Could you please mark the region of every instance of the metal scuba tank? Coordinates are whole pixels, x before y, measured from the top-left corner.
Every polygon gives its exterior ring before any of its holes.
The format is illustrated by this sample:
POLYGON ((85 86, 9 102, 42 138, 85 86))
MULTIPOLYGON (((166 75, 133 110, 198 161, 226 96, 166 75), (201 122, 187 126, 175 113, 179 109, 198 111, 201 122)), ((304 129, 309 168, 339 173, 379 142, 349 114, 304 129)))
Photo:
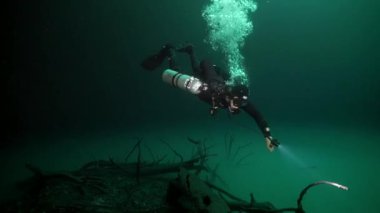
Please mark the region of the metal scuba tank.
POLYGON ((173 86, 189 92, 196 95, 200 93, 202 90, 202 86, 205 84, 197 78, 184 74, 183 74, 171 69, 167 69, 163 72, 162 77, 163 81, 173 86))

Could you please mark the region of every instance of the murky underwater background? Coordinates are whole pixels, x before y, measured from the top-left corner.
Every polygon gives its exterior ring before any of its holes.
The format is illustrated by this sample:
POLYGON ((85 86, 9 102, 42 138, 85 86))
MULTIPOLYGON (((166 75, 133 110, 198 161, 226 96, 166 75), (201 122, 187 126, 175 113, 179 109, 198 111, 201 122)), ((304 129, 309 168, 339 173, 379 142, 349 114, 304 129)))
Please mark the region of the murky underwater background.
MULTIPOLYGON (((1 142, 0 157, 2 165, 1 180, 1 198, 10 197, 11 183, 32 175, 23 167, 26 161, 47 170, 63 170, 74 169, 91 160, 112 158, 122 160, 140 137, 159 157, 168 154, 168 161, 179 160, 161 140, 165 140, 186 158, 191 158, 193 148, 187 137, 205 141, 214 147, 209 152, 218 155, 209 159, 211 169, 219 164, 218 173, 225 183, 215 182, 238 196, 249 200, 249 193, 253 192, 257 201, 270 201, 277 207, 294 207, 300 191, 308 184, 318 180, 331 180, 349 186, 348 192, 328 186, 319 186, 310 190, 304 199, 303 206, 307 212, 379 212, 380 138, 380 54, 379 3, 373 0, 361 1, 346 0, 336 1, 318 0, 302 1, 286 0, 258 1, 258 9, 252 16, 254 31, 248 38, 242 51, 250 80, 251 98, 270 123, 273 135, 283 144, 280 149, 270 154, 266 149, 263 139, 253 120, 243 113, 232 117, 221 111, 215 118, 208 115, 209 107, 190 94, 180 91, 162 83, 161 72, 145 72, 139 65, 143 58, 159 50, 160 46, 168 42, 178 45, 191 42, 200 58, 208 58, 225 67, 223 57, 204 42, 208 29, 200 13, 209 1, 194 0, 190 1, 169 0, 153 1, 33 1, 25 3, 12 3, 9 8, 10 15, 7 51, 1 62, 6 88, 2 123, 6 126, 1 142), (231 155, 225 147, 225 136, 234 138, 231 155)), ((186 56, 178 55, 178 61, 183 70, 191 70, 186 56)), ((150 160, 150 154, 145 150, 143 159, 150 160)))

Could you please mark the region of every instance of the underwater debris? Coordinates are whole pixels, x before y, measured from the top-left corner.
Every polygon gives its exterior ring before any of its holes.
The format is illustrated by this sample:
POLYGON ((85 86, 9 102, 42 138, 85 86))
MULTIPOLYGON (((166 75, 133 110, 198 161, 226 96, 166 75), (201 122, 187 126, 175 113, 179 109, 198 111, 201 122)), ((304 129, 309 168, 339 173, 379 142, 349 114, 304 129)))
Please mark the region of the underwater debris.
POLYGON ((202 141, 193 139, 189 137, 187 137, 187 140, 191 143, 196 145, 200 145, 198 144, 202 143, 202 141))
MULTIPOLYGON (((181 162, 169 163, 161 163, 161 159, 143 163, 141 153, 141 140, 140 138, 133 148, 133 152, 137 151, 137 157, 135 162, 117 162, 112 159, 91 161, 82 166, 78 171, 48 172, 30 164, 25 164, 26 168, 35 175, 31 178, 27 179, 24 183, 25 188, 24 195, 17 199, 0 205, 0 212, 90 212, 94 213, 129 212, 169 212, 201 212, 218 213, 231 212, 262 213, 289 212, 304 213, 302 202, 304 196, 309 189, 320 184, 327 184, 347 191, 348 187, 329 181, 320 181, 310 184, 302 190, 297 201, 297 208, 277 209, 271 202, 257 202, 252 193, 250 195, 250 201, 246 201, 235 196, 231 193, 202 178, 201 171, 209 175, 210 171, 206 164, 208 157, 208 149, 204 143, 198 143, 200 154, 188 160, 181 159, 181 162)), ((216 173, 215 168, 211 173, 216 173)), ((132 154, 128 152, 128 157, 132 154)))
POLYGON ((165 144, 167 147, 168 145, 168 147, 176 156, 180 158, 180 161, 182 164, 183 160, 183 156, 176 151, 169 143, 162 139, 161 138, 161 142, 165 144))
POLYGON ((226 133, 224 136, 224 140, 225 152, 227 160, 236 161, 235 165, 239 167, 242 163, 244 161, 248 158, 252 156, 254 154, 252 151, 248 153, 245 154, 239 158, 238 157, 245 149, 253 144, 250 142, 247 143, 239 146, 235 139, 235 137, 231 134, 226 133))

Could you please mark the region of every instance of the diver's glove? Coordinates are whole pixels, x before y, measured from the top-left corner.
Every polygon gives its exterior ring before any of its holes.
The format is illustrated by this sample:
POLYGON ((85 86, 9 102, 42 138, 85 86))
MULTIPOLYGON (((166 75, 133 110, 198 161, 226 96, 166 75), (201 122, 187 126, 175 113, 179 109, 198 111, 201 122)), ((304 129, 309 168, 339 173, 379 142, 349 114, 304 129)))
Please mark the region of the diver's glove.
POLYGON ((280 144, 277 139, 275 139, 271 136, 267 136, 269 137, 265 137, 265 139, 266 145, 268 149, 270 152, 274 151, 274 149, 280 145, 280 144))

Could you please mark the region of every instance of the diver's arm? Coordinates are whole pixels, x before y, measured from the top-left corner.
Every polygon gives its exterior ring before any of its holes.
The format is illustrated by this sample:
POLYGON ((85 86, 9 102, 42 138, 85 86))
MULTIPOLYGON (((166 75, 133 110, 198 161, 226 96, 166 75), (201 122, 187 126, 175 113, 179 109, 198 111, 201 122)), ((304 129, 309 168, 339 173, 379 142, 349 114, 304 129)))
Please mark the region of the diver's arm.
POLYGON ((255 120, 262 133, 264 136, 265 137, 270 137, 271 135, 268 123, 266 121, 263 117, 262 115, 251 102, 248 102, 246 105, 241 107, 241 108, 255 120))
POLYGON ((267 122, 263 117, 262 115, 256 108, 252 103, 249 102, 244 106, 240 108, 242 109, 254 119, 261 131, 265 138, 265 141, 267 145, 267 148, 271 151, 273 151, 274 147, 279 145, 278 144, 277 142, 271 135, 271 134, 269 126, 267 122))

